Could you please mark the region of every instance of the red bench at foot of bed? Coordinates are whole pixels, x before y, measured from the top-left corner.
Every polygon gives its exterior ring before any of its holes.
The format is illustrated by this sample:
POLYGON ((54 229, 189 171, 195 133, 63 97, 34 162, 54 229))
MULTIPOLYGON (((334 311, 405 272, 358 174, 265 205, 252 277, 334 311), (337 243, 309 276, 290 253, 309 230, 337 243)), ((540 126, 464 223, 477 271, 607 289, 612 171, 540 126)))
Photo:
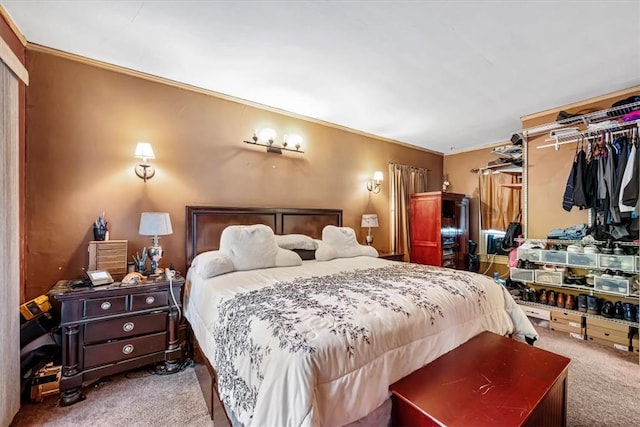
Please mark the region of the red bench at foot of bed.
POLYGON ((526 425, 565 426, 566 422, 568 358, 489 332, 484 332, 392 385, 390 389, 393 398, 392 421, 394 426, 489 426, 515 426, 526 425))

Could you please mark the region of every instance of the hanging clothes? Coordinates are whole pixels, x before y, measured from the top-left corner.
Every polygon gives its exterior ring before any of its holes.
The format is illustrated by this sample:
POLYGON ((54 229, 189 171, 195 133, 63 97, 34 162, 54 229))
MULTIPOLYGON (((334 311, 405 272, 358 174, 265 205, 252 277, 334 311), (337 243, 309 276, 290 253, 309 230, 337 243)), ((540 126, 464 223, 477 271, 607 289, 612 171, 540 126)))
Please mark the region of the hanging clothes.
POLYGON ((581 210, 588 207, 587 197, 585 191, 586 158, 586 154, 582 146, 581 147, 575 159, 576 169, 574 182, 573 205, 579 207, 581 210))
POLYGON ((599 151, 596 144, 594 143, 589 151, 589 155, 587 159, 587 166, 585 174, 585 195, 587 204, 587 208, 595 209, 597 207, 598 193, 598 167, 599 151))
POLYGON ((640 153, 638 153, 638 145, 639 139, 637 131, 634 131, 634 137, 631 146, 631 152, 627 164, 623 178, 623 189, 620 194, 621 206, 631 207, 632 211, 637 205, 640 194, 640 153))
POLYGON ((570 212, 574 204, 573 199, 574 195, 574 191, 575 179, 577 167, 577 156, 572 165, 563 196, 562 208, 566 211, 570 212))

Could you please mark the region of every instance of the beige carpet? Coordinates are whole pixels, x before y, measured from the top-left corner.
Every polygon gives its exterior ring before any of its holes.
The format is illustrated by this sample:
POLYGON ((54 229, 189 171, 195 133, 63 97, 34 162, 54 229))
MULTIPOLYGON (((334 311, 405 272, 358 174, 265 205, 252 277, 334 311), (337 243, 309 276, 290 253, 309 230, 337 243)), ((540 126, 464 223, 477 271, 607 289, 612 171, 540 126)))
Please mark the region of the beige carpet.
MULTIPOLYGON (((11 426, 110 426, 212 426, 192 367, 182 372, 167 376, 152 375, 143 370, 116 376, 85 389, 86 400, 65 408, 57 407, 57 398, 51 397, 38 404, 25 402, 11 426)), ((541 337, 536 346, 571 358, 569 381, 568 426, 625 426, 640 425, 637 403, 640 392, 640 368, 637 355, 617 351, 586 342, 578 341, 558 332, 539 329, 541 337)))

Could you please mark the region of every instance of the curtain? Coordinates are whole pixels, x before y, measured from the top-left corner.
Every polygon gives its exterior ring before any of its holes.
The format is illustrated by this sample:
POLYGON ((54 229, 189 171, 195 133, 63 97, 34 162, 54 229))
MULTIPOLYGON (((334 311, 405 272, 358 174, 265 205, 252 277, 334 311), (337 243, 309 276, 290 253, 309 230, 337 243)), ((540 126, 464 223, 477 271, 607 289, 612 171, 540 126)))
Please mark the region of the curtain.
POLYGON ((420 168, 390 163, 389 165, 390 197, 390 247, 393 252, 403 253, 405 261, 409 260, 410 252, 410 227, 409 223, 410 213, 410 195, 413 193, 418 193, 427 191, 428 169, 420 168))
POLYGON ((19 242, 18 155, 18 80, 4 62, 0 60, 0 219, 0 285, 0 300, 3 304, 3 308, 0 312, 0 336, 3 342, 0 349, 0 425, 9 425, 20 407, 20 401, 19 318, 19 290, 20 286, 19 271, 20 262, 19 253, 19 242))
POLYGON ((504 173, 488 173, 490 174, 479 173, 479 181, 481 209, 481 229, 486 230, 490 229, 506 231, 509 223, 515 220, 521 209, 521 199, 520 195, 521 191, 517 186, 520 182, 517 176, 504 173))

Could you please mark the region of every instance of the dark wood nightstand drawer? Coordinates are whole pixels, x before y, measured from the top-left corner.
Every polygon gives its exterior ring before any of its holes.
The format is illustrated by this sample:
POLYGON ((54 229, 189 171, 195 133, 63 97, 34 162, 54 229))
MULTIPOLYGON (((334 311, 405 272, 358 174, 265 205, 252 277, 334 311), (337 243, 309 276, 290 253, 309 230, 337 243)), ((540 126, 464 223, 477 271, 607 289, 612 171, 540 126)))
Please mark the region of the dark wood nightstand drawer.
POLYGON ((167 312, 153 314, 125 317, 98 322, 89 323, 85 325, 84 342, 88 344, 115 339, 119 339, 134 336, 164 331, 167 327, 167 312))
POLYGON ((160 291, 158 292, 153 292, 141 294, 132 295, 132 310, 134 311, 166 306, 168 301, 167 298, 167 291, 160 291))
POLYGON ((166 346, 166 332, 134 338, 125 339, 102 344, 98 344, 84 347, 84 368, 87 369, 111 363, 114 363, 128 359, 164 350, 166 346))
POLYGON ((88 299, 84 301, 84 308, 83 317, 89 317, 103 316, 127 312, 126 311, 127 307, 126 305, 127 301, 127 296, 119 296, 117 297, 93 299, 88 299))
POLYGON ((389 253, 381 252, 378 257, 384 259, 395 261, 403 261, 404 259, 404 254, 402 253, 389 253))

